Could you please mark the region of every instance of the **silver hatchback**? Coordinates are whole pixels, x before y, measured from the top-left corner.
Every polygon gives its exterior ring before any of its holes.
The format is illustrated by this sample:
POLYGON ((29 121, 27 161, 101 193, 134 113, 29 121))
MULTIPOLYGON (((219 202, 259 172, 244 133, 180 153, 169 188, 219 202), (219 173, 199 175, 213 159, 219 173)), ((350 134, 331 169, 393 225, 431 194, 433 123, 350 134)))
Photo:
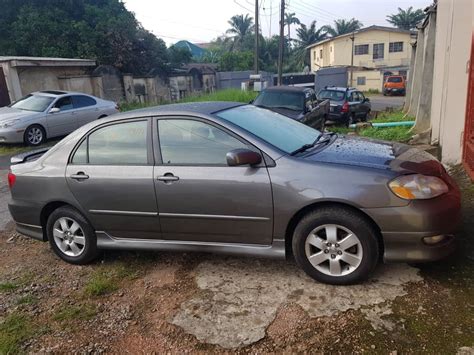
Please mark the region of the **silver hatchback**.
POLYGON ((336 284, 356 283, 367 278, 380 260, 387 262, 418 262, 440 259, 454 250, 453 232, 460 217, 460 190, 440 163, 428 154, 406 145, 323 133, 277 113, 250 105, 223 102, 171 105, 129 112, 91 123, 77 130, 49 150, 26 153, 13 158, 9 181, 12 197, 9 207, 19 232, 50 244, 55 253, 67 262, 81 264, 92 261, 102 249, 202 251, 281 258, 292 255, 307 274, 319 281, 336 284))
POLYGON ((108 116, 118 112, 117 103, 81 93, 60 91, 43 91, 31 93, 7 107, 0 108, 0 143, 23 143, 33 146, 41 145, 48 138, 67 135, 76 129, 94 120, 108 116))

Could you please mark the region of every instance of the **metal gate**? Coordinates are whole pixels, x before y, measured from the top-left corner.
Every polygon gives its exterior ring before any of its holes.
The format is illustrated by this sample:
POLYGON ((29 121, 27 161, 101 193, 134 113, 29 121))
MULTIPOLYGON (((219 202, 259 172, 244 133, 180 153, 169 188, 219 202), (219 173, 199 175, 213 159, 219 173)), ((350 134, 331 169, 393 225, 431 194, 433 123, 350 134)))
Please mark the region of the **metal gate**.
POLYGON ((474 181, 474 35, 473 33, 471 48, 471 54, 469 75, 467 104, 466 111, 466 115, 464 137, 463 157, 463 161, 466 171, 474 181))
POLYGON ((0 107, 6 106, 10 104, 10 100, 7 86, 4 74, 3 69, 4 68, 0 67, 0 107))
POLYGON ((326 86, 333 86, 346 87, 348 82, 348 71, 346 67, 336 67, 334 68, 322 68, 316 71, 315 80, 315 88, 316 92, 322 89, 326 86))

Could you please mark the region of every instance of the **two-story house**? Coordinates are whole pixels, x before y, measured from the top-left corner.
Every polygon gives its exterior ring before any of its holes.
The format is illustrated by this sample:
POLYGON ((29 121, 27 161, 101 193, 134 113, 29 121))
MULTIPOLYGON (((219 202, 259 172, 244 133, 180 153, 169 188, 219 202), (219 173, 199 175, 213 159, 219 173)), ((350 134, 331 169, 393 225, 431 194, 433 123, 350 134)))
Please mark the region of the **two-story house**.
POLYGON ((363 90, 374 89, 381 89, 383 81, 383 75, 389 73, 407 75, 412 52, 411 43, 416 36, 416 32, 395 28, 379 26, 370 26, 354 32, 326 39, 309 46, 311 62, 311 68, 313 72, 325 67, 344 66, 352 67, 353 73, 353 82, 347 85, 356 86, 363 90))

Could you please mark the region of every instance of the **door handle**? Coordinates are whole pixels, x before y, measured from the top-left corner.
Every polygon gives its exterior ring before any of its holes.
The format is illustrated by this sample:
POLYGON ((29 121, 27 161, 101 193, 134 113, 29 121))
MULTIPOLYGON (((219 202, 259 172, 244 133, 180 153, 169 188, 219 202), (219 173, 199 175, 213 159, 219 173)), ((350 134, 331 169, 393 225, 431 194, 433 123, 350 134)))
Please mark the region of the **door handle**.
POLYGON ((87 175, 83 172, 79 172, 75 174, 73 174, 69 177, 73 179, 74 179, 79 181, 89 179, 89 175, 87 175))
POLYGON ((171 173, 167 173, 165 174, 157 177, 157 180, 165 182, 165 183, 168 182, 178 181, 179 179, 179 177, 175 176, 171 173))

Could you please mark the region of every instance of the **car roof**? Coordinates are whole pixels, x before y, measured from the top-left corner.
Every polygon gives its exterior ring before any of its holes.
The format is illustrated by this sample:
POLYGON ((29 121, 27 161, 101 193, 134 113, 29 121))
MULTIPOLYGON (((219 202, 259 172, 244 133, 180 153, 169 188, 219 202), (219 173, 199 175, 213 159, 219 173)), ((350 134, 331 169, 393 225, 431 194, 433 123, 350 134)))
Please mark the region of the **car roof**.
POLYGON ((237 102, 225 102, 203 102, 181 103, 163 105, 135 110, 125 112, 117 115, 113 115, 111 119, 121 119, 137 117, 171 115, 191 115, 195 114, 200 115, 213 115, 218 112, 247 104, 243 103, 237 102))
POLYGON ((327 86, 321 89, 322 90, 326 90, 341 91, 345 91, 343 92, 350 91, 357 91, 357 89, 352 87, 341 87, 331 86, 327 86))
POLYGON ((33 92, 30 94, 35 95, 39 95, 53 97, 59 97, 69 95, 78 95, 91 96, 92 98, 92 95, 86 94, 87 93, 68 91, 54 90, 45 90, 43 91, 39 91, 33 92))
POLYGON ((308 87, 292 86, 273 86, 265 89, 264 92, 300 92, 302 93, 313 90, 314 89, 306 88, 308 87))

